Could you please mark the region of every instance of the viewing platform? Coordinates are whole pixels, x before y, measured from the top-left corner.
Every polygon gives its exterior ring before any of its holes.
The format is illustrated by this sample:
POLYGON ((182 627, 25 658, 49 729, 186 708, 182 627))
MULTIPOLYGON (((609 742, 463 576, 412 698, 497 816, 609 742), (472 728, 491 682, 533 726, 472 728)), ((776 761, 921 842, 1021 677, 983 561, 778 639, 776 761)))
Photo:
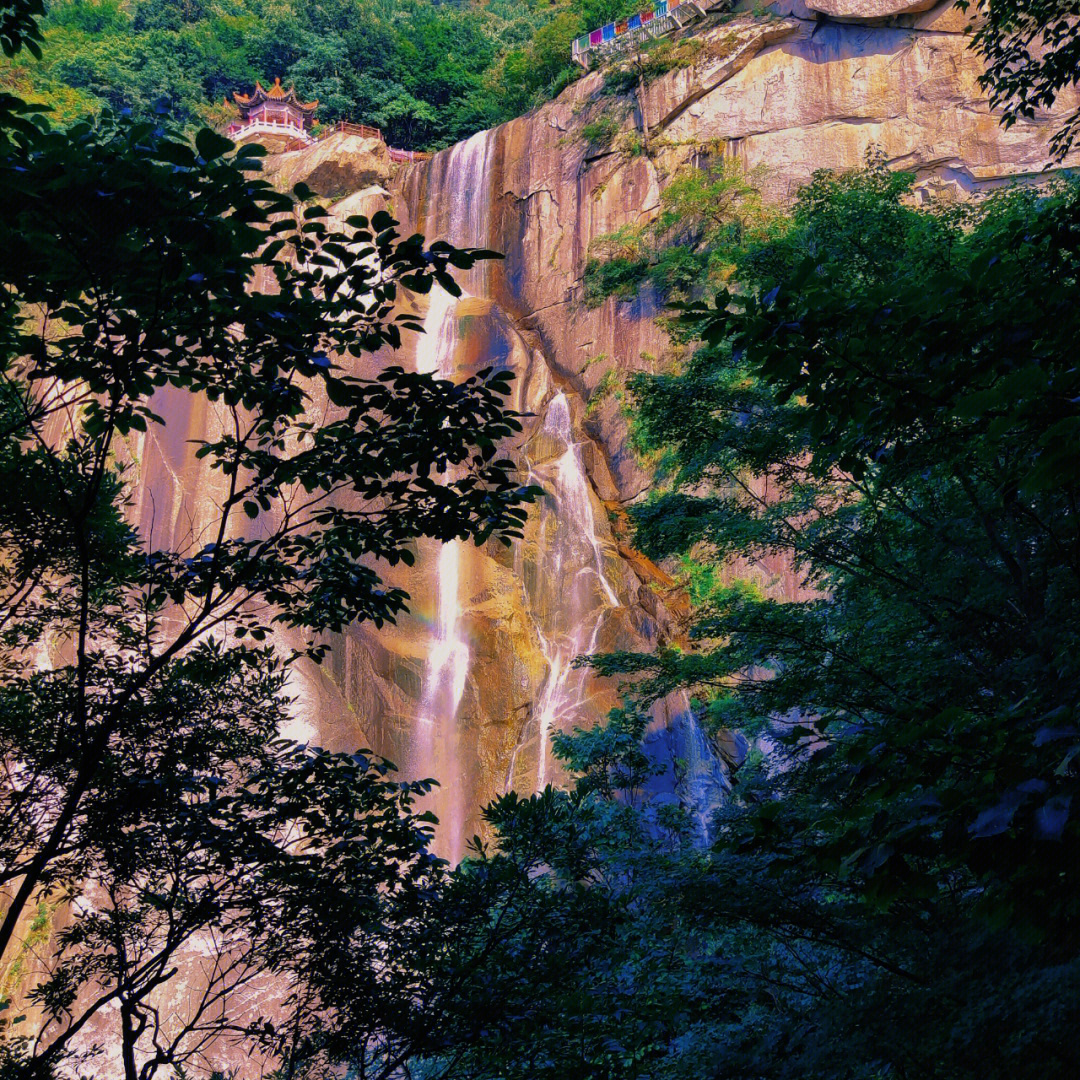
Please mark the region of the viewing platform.
POLYGON ((650 39, 658 38, 683 28, 704 17, 707 10, 728 5, 696 0, 658 0, 653 7, 596 29, 576 39, 572 45, 572 60, 588 70, 594 58, 610 56, 626 51, 650 39))

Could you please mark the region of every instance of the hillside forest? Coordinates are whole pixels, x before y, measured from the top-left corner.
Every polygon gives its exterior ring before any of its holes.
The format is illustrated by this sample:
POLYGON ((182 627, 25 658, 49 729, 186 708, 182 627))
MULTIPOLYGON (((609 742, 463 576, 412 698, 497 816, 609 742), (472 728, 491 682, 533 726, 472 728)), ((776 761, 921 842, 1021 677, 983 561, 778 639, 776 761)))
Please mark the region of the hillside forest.
POLYGON ((304 100, 319 100, 321 121, 344 119, 380 127, 391 145, 409 149, 434 150, 520 114, 557 91, 580 72, 570 63, 570 42, 582 32, 642 6, 634 0, 306 0, 48 0, 42 22, 45 45, 43 63, 33 64, 20 57, 0 65, 0 86, 30 101, 49 101, 59 120, 69 120, 110 107, 150 115, 157 110, 183 124, 220 123, 233 113, 221 105, 234 91, 248 91, 256 79, 293 83, 304 100))

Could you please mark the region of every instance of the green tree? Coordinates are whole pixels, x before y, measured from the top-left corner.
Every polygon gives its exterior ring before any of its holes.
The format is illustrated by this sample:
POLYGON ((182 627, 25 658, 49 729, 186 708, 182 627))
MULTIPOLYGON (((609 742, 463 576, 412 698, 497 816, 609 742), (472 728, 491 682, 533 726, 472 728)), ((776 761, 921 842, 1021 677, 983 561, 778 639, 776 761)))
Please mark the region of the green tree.
POLYGON ((455 932, 442 959, 442 980, 463 987, 442 1021, 446 1049, 423 1059, 423 1075, 519 1078, 641 1078, 696 1074, 686 1043, 687 1034, 723 1007, 710 993, 709 965, 679 907, 682 886, 700 858, 695 829, 679 806, 642 804, 639 787, 658 771, 639 749, 645 718, 624 712, 602 730, 556 739, 556 753, 582 775, 570 793, 549 788, 527 800, 508 793, 485 808, 485 817, 496 837, 490 850, 476 841, 471 858, 459 867, 444 899, 455 920, 455 932))
MULTIPOLYGON (((988 68, 979 81, 989 90, 992 104, 1003 110, 1003 125, 1010 126, 1021 118, 1033 118, 1038 110, 1052 108, 1062 91, 1080 83, 1080 7, 1075 0, 975 0, 958 0, 957 6, 973 15, 972 48, 987 61, 988 68)), ((1051 152, 1058 161, 1070 151, 1080 127, 1080 111, 1075 111, 1062 122, 1051 141, 1051 152)))
POLYGON ((764 205, 758 191, 737 165, 721 158, 705 162, 704 167, 685 170, 666 186, 660 195, 660 212, 654 220, 642 226, 626 226, 616 232, 598 237, 592 242, 583 278, 585 303, 593 307, 612 294, 623 300, 632 299, 647 280, 670 302, 707 294, 733 274, 733 254, 771 234, 778 212, 764 205))
POLYGON ((665 455, 666 487, 634 511, 637 541, 652 558, 681 555, 717 569, 733 554, 754 562, 790 558, 808 589, 796 603, 717 583, 703 594, 690 651, 601 658, 599 670, 633 675, 645 701, 680 687, 696 692, 714 728, 735 727, 762 741, 767 761, 723 823, 713 865, 725 873, 704 910, 806 943, 801 963, 821 988, 780 995, 785 1044, 795 1075, 1066 1076, 1077 1064, 1059 1033, 1075 1021, 1077 822, 1076 641, 1080 541, 1074 512, 1078 389, 1073 354, 1080 191, 1071 183, 1043 192, 1018 189, 967 211, 918 211, 905 200, 912 178, 874 166, 862 174, 817 177, 773 237, 735 252, 735 285, 686 310, 682 330, 699 344, 680 372, 634 380, 641 439, 665 455), (734 886, 735 875, 754 884, 756 899, 734 886))
MULTIPOLYGON (((292 1012, 333 1025, 318 978, 347 960, 374 992, 404 969, 386 966, 387 941, 413 923, 440 872, 426 849, 429 820, 410 811, 416 787, 394 782, 385 763, 294 748, 274 738, 285 712, 281 663, 325 654, 320 636, 356 620, 391 621, 409 598, 380 582, 379 565, 411 560, 416 537, 504 540, 515 537, 533 492, 519 484, 497 446, 521 426, 504 405, 511 375, 489 370, 456 385, 390 365, 372 380, 350 375, 351 357, 399 344, 403 330, 421 330, 413 317, 394 315, 399 288, 426 293, 435 281, 456 294, 452 272, 491 254, 401 238, 385 213, 335 227, 301 189, 283 196, 257 177, 257 156, 204 129, 190 141, 166 127, 109 114, 58 132, 13 97, 3 103, 0 340, 0 755, 6 774, 0 789, 0 958, 6 971, 26 961, 21 929, 37 903, 75 901, 84 886, 98 889, 91 909, 74 907, 34 993, 47 1025, 24 1065, 42 1076, 60 1060, 81 1028, 108 1004, 118 1002, 128 1078, 180 1064, 232 1021, 215 1007, 255 974, 276 972, 293 988, 292 1012), (221 434, 200 444, 197 456, 223 479, 224 493, 206 535, 185 548, 161 548, 126 522, 127 437, 157 425, 161 392, 209 403, 222 417, 221 434), (152 995, 177 972, 175 958, 198 933, 220 943, 218 972, 190 1016, 162 1020, 152 995), (294 655, 275 659, 263 643, 277 627, 292 633, 294 655), (306 406, 316 390, 330 403, 325 419, 311 420, 306 406), (257 273, 273 281, 274 292, 254 288, 257 273)), ((264 1027, 234 1032, 301 1066, 315 1067, 320 1047, 300 1042, 300 1022, 287 1032, 264 1027)), ((415 1000, 401 984, 369 998, 369 1037, 386 1041, 387 1024, 406 1024, 415 1000)), ((33 36, 34 3, 5 6, 3 24, 12 51, 33 36)))
POLYGON ((248 90, 255 78, 292 80, 303 97, 319 99, 321 117, 381 124, 390 144, 418 149, 443 147, 483 127, 502 122, 559 89, 581 70, 570 63, 570 39, 588 23, 579 0, 552 5, 531 0, 489 0, 473 5, 434 3, 429 0, 337 0, 313 4, 287 0, 229 0, 221 3, 132 0, 125 4, 92 0, 58 0, 47 7, 43 33, 52 46, 38 66, 15 59, 6 75, 28 95, 54 106, 63 122, 73 121, 108 106, 150 116, 160 108, 186 124, 221 120, 220 102, 238 90, 248 90))
POLYGON ((735 273, 710 304, 689 305, 673 330, 691 348, 674 372, 635 378, 637 437, 660 454, 661 490, 634 509, 637 541, 650 556, 688 559, 696 617, 689 648, 595 658, 599 671, 625 678, 632 706, 615 713, 606 727, 556 739, 556 751, 578 778, 572 791, 499 799, 486 810, 496 843, 460 866, 446 895, 466 911, 446 956, 445 978, 461 980, 465 1013, 447 1012, 445 1050, 425 1056, 423 1076, 536 1077, 925 1078, 1071 1077, 1080 1063, 1069 1033, 1078 1019, 1077 842, 1076 608, 1080 587, 1075 501, 1077 224, 1078 186, 1009 192, 972 209, 916 210, 907 198, 912 178, 873 164, 861 174, 816 177, 791 213, 727 249, 735 273), (701 720, 715 731, 742 729, 754 746, 703 848, 682 811, 664 798, 642 740, 649 703, 679 689, 693 691, 701 720), (792 559, 808 588, 785 604, 725 569, 732 554, 753 563, 792 559), (504 933, 493 943, 481 932, 495 922, 504 933))

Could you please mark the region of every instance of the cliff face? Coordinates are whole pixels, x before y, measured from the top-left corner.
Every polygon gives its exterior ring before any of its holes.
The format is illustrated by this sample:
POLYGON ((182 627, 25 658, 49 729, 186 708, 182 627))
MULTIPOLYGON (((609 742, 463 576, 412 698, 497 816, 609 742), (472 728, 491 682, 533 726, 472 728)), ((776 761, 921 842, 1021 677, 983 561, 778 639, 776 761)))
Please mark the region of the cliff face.
MULTIPOLYGON (((768 17, 712 16, 695 29, 688 62, 623 96, 605 93, 605 71, 590 72, 554 101, 528 115, 397 172, 378 147, 344 135, 267 163, 282 184, 306 180, 342 217, 388 204, 409 230, 504 252, 506 260, 467 274, 460 301, 441 293, 418 302, 429 332, 393 359, 450 377, 495 362, 517 372, 516 406, 535 414, 511 452, 549 495, 532 513, 524 541, 512 550, 426 545, 416 570, 390 575, 413 595, 412 613, 387 631, 357 628, 335 641, 331 660, 297 679, 297 731, 339 749, 369 744, 415 775, 436 775, 444 785, 433 802, 443 823, 442 850, 456 858, 477 826, 477 807, 509 786, 527 792, 559 776, 547 746, 551 732, 597 721, 615 703, 617 690, 572 667, 573 656, 597 650, 649 648, 678 634, 677 600, 664 573, 633 553, 611 527, 618 510, 647 489, 649 475, 628 447, 618 383, 629 371, 664 364, 670 346, 654 322, 659 300, 646 287, 632 303, 610 299, 593 310, 582 304, 582 277, 593 239, 656 214, 663 185, 704 155, 724 154, 761 173, 766 196, 786 200, 820 167, 858 168, 870 146, 880 148, 891 163, 918 173, 920 191, 961 199, 1018 178, 1043 177, 1052 124, 1046 116, 1004 131, 978 88, 979 62, 966 48, 965 17, 945 3, 927 8, 928 0, 812 0, 815 9, 787 0, 768 17), (604 116, 614 132, 603 147, 588 143, 586 127, 604 116)), ((140 449, 143 514, 189 528, 207 491, 185 441, 214 418, 172 415, 168 427, 140 449)), ((652 737, 657 753, 671 762, 680 798, 713 798, 724 778, 679 701, 659 707, 652 737)), ((782 563, 736 567, 781 595, 796 596, 799 584, 782 563)))
MULTIPOLYGON (((494 363, 516 371, 515 406, 533 414, 510 453, 548 495, 531 513, 524 540, 512 548, 423 545, 416 569, 394 568, 386 576, 412 593, 412 612, 393 628, 357 627, 335 639, 326 664, 297 672, 294 735, 340 750, 369 746, 395 760, 410 776, 436 776, 443 786, 434 798, 443 853, 457 859, 478 826, 478 807, 509 787, 527 793, 560 776, 548 748, 551 733, 597 722, 617 700, 617 689, 572 666, 574 656, 595 651, 645 648, 678 637, 679 596, 664 573, 630 549, 616 527, 619 509, 646 492, 650 475, 630 450, 617 385, 629 371, 659 367, 669 359, 669 342, 655 323, 659 301, 647 287, 630 303, 611 298, 595 309, 582 302, 582 277, 595 238, 656 215, 663 186, 703 156, 721 153, 760 173, 770 199, 789 199, 817 168, 857 168, 870 147, 879 147, 894 165, 916 171, 921 191, 962 199, 1015 180, 1045 177, 1052 117, 1001 129, 978 86, 979 62, 966 49, 963 14, 930 0, 806 0, 784 0, 769 18, 737 17, 698 24, 689 61, 623 97, 605 93, 605 72, 589 73, 549 105, 396 173, 381 143, 338 134, 310 149, 268 159, 268 170, 282 186, 307 181, 341 218, 385 206, 428 238, 501 250, 506 259, 466 274, 460 300, 439 292, 415 302, 428 332, 396 355, 367 358, 362 375, 391 360, 450 377, 494 363), (588 143, 586 128, 607 115, 616 129, 603 147, 588 143)), ((212 435, 220 421, 213 407, 163 389, 153 407, 168 423, 134 437, 128 451, 139 472, 133 510, 143 531, 174 547, 198 537, 222 482, 195 458, 190 440, 212 435)), ((660 796, 703 810, 725 785, 723 757, 738 757, 738 745, 707 746, 681 699, 658 705, 650 738, 654 754, 671 766, 660 796)), ((780 595, 797 596, 799 582, 780 562, 732 567, 780 595)), ((20 968, 3 973, 3 992, 18 998, 29 975, 20 968)), ((274 1008, 258 999, 246 1004, 255 1013, 274 1008)), ((245 1066, 224 1056, 218 1067, 245 1066)))
MULTIPOLYGON (((674 70, 622 101, 604 95, 605 72, 590 73, 546 107, 496 130, 491 182, 496 193, 490 241, 508 256, 498 289, 499 301, 536 335, 555 374, 588 400, 614 365, 624 370, 653 363, 641 355, 662 356, 667 342, 652 324, 656 300, 646 291, 632 304, 610 300, 595 311, 581 305, 581 280, 591 241, 601 235, 654 216, 662 187, 703 152, 721 151, 750 170, 760 169, 762 189, 773 200, 789 199, 817 168, 859 168, 871 146, 882 149, 890 164, 917 172, 921 191, 961 198, 1019 179, 1045 176, 1050 118, 1003 130, 977 84, 981 63, 967 49, 963 16, 946 2, 922 13, 869 22, 820 21, 805 7, 768 19, 742 17, 716 24, 696 36, 702 47, 692 65, 674 70), (603 114, 620 120, 609 150, 590 146, 581 135, 585 124, 603 114), (647 129, 649 152, 630 156, 616 147, 647 129)), ((586 427, 602 444, 611 473, 594 472, 594 482, 604 498, 632 499, 648 482, 626 451, 615 401, 597 405, 586 427)), ((818 0, 848 10, 866 5, 860 0, 818 0)), ((880 0, 902 8, 904 0, 880 0)))

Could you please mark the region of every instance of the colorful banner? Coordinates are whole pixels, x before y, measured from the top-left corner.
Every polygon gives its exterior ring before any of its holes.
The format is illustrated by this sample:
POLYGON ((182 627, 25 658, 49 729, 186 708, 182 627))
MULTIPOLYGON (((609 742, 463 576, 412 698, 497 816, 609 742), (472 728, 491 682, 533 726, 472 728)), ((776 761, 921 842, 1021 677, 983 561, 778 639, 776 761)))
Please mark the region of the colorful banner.
MULTIPOLYGON (((576 40, 574 45, 578 51, 583 53, 604 43, 611 41, 629 31, 638 29, 656 20, 663 20, 675 9, 688 1, 686 0, 656 0, 654 7, 596 29, 576 40)), ((675 24, 668 29, 675 29, 675 24)))

